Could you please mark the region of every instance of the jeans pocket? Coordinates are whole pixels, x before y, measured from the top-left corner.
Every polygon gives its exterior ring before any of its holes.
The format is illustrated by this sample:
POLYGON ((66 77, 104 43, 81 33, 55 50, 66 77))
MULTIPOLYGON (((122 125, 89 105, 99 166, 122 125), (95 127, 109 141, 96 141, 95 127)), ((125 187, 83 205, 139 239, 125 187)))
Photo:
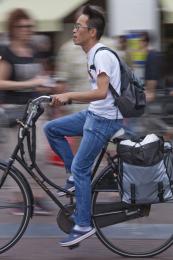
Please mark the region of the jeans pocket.
POLYGON ((90 112, 88 115, 84 128, 85 130, 94 131, 94 132, 102 135, 107 136, 107 134, 110 135, 106 132, 108 131, 108 133, 111 125, 111 121, 113 121, 106 118, 104 118, 90 112))
POLYGON ((105 118, 100 116, 93 113, 90 113, 90 116, 96 120, 96 121, 103 122, 107 121, 108 119, 105 118))

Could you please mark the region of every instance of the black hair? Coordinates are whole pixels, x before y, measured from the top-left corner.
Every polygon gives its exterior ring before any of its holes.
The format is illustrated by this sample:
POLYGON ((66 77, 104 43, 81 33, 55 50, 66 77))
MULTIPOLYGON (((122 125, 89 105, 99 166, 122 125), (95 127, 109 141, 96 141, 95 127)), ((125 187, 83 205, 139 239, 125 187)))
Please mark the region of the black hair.
POLYGON ((97 32, 97 33, 96 37, 98 41, 104 33, 105 23, 105 18, 103 9, 101 7, 92 5, 86 5, 82 7, 82 14, 87 15, 89 19, 88 26, 91 28, 96 28, 97 32))

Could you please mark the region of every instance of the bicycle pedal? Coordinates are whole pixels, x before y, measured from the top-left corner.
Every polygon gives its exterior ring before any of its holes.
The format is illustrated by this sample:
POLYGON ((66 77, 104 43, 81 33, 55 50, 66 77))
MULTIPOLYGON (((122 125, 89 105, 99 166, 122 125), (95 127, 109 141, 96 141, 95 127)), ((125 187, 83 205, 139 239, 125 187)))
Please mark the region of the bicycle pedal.
POLYGON ((78 242, 77 244, 69 246, 68 248, 71 250, 76 248, 79 247, 80 244, 78 242))

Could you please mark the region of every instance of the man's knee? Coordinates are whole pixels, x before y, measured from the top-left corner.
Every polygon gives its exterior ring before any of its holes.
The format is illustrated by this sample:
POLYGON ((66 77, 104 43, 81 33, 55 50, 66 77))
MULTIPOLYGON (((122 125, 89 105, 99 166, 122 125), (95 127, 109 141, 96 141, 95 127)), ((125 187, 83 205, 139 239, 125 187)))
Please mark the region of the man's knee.
POLYGON ((64 131, 62 128, 62 124, 60 120, 58 121, 53 120, 51 121, 50 121, 46 123, 43 125, 43 129, 45 133, 45 134, 49 139, 49 137, 52 138, 50 137, 54 138, 63 137, 65 136, 64 131))
POLYGON ((47 122, 43 125, 43 129, 46 136, 48 136, 51 130, 50 123, 51 122, 47 122))

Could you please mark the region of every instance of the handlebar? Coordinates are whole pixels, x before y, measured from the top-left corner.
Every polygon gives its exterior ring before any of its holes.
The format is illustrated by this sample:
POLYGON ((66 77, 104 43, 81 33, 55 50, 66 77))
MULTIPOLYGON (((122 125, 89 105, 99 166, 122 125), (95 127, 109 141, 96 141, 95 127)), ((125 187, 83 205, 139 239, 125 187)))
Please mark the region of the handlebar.
MULTIPOLYGON (((24 115, 25 120, 25 124, 28 126, 30 126, 32 125, 32 121, 35 120, 35 122, 44 111, 44 109, 42 105, 42 103, 51 103, 51 102, 53 98, 52 96, 48 96, 44 95, 30 101, 28 104, 26 111, 25 117, 24 115)), ((68 104, 70 104, 73 102, 68 102, 68 104)))
MULTIPOLYGON (((52 96, 41 96, 31 101, 32 105, 37 105, 44 102, 51 103, 53 98, 52 96)), ((64 103, 64 105, 68 104, 72 104, 72 101, 70 100, 69 99, 68 103, 64 103)))
POLYGON ((44 102, 48 102, 48 103, 52 101, 52 97, 50 96, 41 96, 39 97, 34 99, 30 102, 34 105, 37 105, 44 102))

